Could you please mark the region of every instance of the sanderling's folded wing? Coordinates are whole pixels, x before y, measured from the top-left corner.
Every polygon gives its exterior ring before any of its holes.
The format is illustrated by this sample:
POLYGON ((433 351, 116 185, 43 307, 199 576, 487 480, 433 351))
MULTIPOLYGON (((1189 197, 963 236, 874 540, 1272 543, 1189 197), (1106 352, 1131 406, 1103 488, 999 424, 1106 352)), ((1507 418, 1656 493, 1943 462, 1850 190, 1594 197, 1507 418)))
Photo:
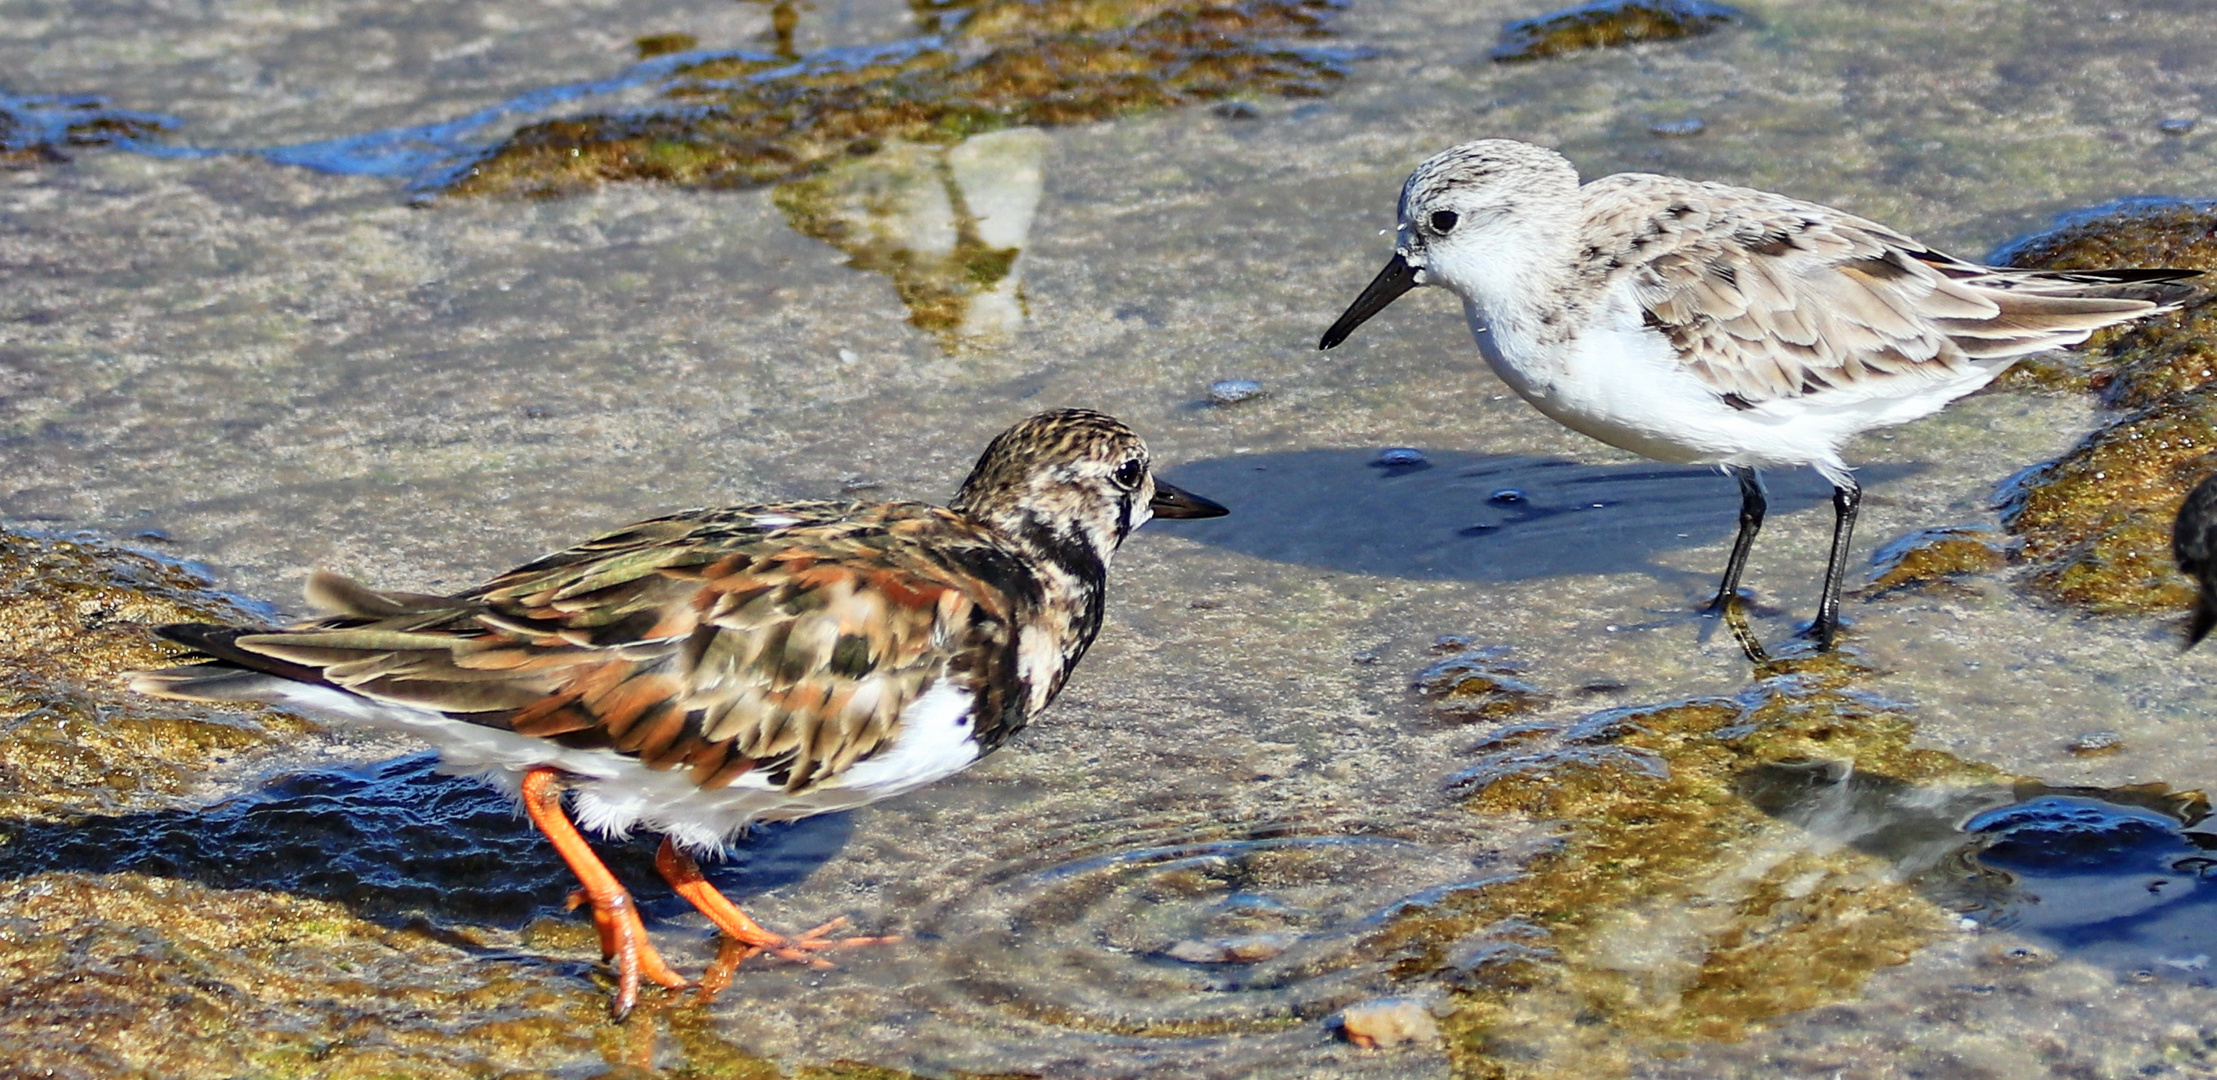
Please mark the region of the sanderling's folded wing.
POLYGON ((2180 305, 2197 291, 2182 282, 2197 272, 2172 270, 2040 271, 1985 267, 1946 256, 1881 225, 1836 210, 1754 190, 1641 174, 1624 174, 1587 184, 1586 266, 1610 289, 1628 290, 1650 325, 1672 342, 1687 369, 1732 405, 1750 408, 1775 399, 1829 395, 1852 399, 1901 379, 1951 379, 2031 353, 2076 344, 2101 327, 2180 305))

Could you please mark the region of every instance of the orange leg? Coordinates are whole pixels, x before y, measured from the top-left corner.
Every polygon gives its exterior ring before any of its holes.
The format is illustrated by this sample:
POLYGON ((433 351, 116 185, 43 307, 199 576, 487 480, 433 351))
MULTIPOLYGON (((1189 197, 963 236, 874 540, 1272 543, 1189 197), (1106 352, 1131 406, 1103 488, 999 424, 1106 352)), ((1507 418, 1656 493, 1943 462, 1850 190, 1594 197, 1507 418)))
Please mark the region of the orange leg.
POLYGON ((899 936, 831 938, 824 936, 843 927, 849 921, 842 916, 790 938, 768 931, 740 910, 705 879, 695 861, 666 837, 657 854, 657 868, 674 889, 705 915, 723 934, 744 947, 736 952, 722 949, 710 973, 717 980, 716 991, 729 983, 731 972, 741 961, 758 953, 766 953, 819 968, 833 967, 829 961, 810 954, 820 950, 899 942, 899 936))
MULTIPOLYGON (((542 766, 528 771, 521 786, 526 813, 580 880, 583 900, 591 905, 594 922, 601 939, 604 959, 615 962, 619 984, 611 1008, 612 1018, 622 1020, 636 1004, 642 974, 665 987, 675 989, 688 984, 665 964, 647 937, 632 898, 591 849, 562 809, 558 770, 542 766)), ((572 894, 573 908, 578 894, 572 894)))

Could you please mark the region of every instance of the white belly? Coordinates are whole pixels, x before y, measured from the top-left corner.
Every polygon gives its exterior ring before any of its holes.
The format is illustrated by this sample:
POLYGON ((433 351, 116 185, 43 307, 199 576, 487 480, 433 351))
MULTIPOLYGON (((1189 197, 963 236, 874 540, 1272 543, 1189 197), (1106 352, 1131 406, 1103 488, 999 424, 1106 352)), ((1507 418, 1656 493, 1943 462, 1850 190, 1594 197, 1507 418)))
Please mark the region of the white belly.
POLYGON ((789 793, 770 785, 761 773, 747 773, 722 790, 702 791, 683 769, 653 770, 633 758, 607 749, 569 749, 550 741, 453 719, 433 711, 379 703, 329 687, 285 681, 281 690, 285 702, 328 717, 408 732, 430 743, 440 754, 442 772, 481 777, 517 797, 524 773, 538 767, 554 767, 572 776, 573 811, 580 826, 608 837, 623 837, 637 827, 665 834, 689 850, 713 854, 753 822, 792 820, 857 807, 920 787, 964 769, 980 757, 973 714, 974 694, 942 680, 904 710, 893 740, 873 755, 807 792, 789 793))
POLYGON ((1665 336, 1640 322, 1635 311, 1618 311, 1568 343, 1548 349, 1492 330, 1479 312, 1466 306, 1466 316, 1488 365, 1515 392, 1551 418, 1590 437, 1646 457, 1676 463, 1730 464, 1755 467, 1814 465, 1836 479, 1846 475, 1839 448, 1857 433, 1921 418, 1985 384, 2006 365, 1975 371, 1951 379, 1894 381, 1859 394, 1851 390, 1768 401, 1751 408, 1735 408, 1683 367, 1665 336))

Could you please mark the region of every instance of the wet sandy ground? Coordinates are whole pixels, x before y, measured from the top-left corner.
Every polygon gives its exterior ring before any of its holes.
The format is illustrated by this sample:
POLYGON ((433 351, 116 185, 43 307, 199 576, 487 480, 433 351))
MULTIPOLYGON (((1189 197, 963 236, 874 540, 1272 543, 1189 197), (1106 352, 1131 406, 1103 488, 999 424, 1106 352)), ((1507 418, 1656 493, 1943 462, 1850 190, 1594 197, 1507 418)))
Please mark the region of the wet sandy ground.
MULTIPOLYGON (((1554 427, 1486 374, 1444 296, 1412 296, 1331 355, 1313 340, 1384 258, 1394 189, 1414 161, 1460 138, 1507 134, 1559 145, 1589 173, 1648 168, 1787 191, 1854 210, 1973 256, 2065 209, 2135 194, 2206 194, 2211 126, 2165 135, 2157 123, 2210 109, 2217 24, 2196 2, 1751 2, 1757 25, 1694 41, 1508 68, 1485 60, 1500 22, 1538 9, 1498 1, 1359 0, 1339 22, 1345 41, 1377 50, 1330 99, 1257 101, 1253 120, 1196 109, 1047 132, 1041 197, 1020 260, 1026 322, 1006 341, 951 350, 909 324, 890 283, 788 228, 766 191, 683 193, 629 187, 559 202, 406 202, 397 178, 329 175, 240 154, 187 160, 102 150, 0 179, 0 518, 127 537, 212 567, 224 587, 286 606, 316 565, 403 589, 455 588, 594 529, 677 506, 859 490, 942 499, 988 435, 1035 408, 1085 403, 1131 421, 1180 481, 1235 507, 1223 524, 1149 527, 1117 562, 1110 628, 1057 708, 999 758, 923 794, 806 828, 797 872, 754 901, 766 922, 800 926, 837 911, 917 941, 826 974, 752 970, 720 1004, 737 1042, 787 1058, 1064 1075, 1440 1073, 1433 1053, 1360 1054, 1331 1041, 1319 1019, 1349 999, 1405 989, 1349 944, 1395 904, 1511 869, 1535 835, 1463 812, 1442 782, 1467 762, 1474 732, 1433 719, 1406 689, 1437 634, 1509 646, 1563 715, 1739 688, 1749 669, 1727 636, 1688 615, 1721 563, 1734 503, 1729 481, 1644 464, 1554 427), (1297 947, 1237 972, 1165 957, 1176 942, 1293 933, 1297 947), (1425 448, 1436 468, 1398 477, 1366 463, 1388 446, 1425 448), (1257 379, 1267 395, 1229 408, 1201 404, 1217 378, 1257 379), (1505 512, 1486 498, 1511 487, 1561 514, 1505 512), (1687 139, 1648 130, 1692 115, 1706 130, 1687 139)), ((176 115, 175 145, 264 148, 445 119, 545 86, 618 75, 636 35, 685 30, 710 47, 758 47, 767 9, 738 4, 58 4, 0 1, 0 91, 105 94, 118 106, 176 115)), ((2207 786, 2217 775, 2208 657, 2176 657, 2167 621, 2086 619, 1986 582, 1964 591, 1849 604, 1876 693, 1912 706, 1921 744, 2054 784, 2207 786), (2079 759, 2065 745, 2096 728, 2123 735, 2121 754, 2079 759)), ((2186 975, 2146 980, 2070 955, 2011 965, 2006 931, 1964 932, 1873 978, 1862 1001, 1789 1017, 1747 1043, 1686 1043, 1630 1056, 1638 1075, 2120 1075, 2146 1065, 2192 1069, 2217 997, 2186 975)), ((1873 482, 1859 552, 1921 526, 1987 521, 1996 482, 2067 447, 2093 418, 2083 401, 2003 391, 1862 445, 1873 482)), ((1780 477, 1780 506, 1750 569, 1772 641, 1809 614, 1829 517, 1807 482, 1780 477)), ((891 40, 911 32, 897 6, 824 3, 803 15, 803 47, 891 40)), ((661 933, 689 964, 708 955, 697 920, 674 918, 661 933)), ((379 759, 404 748, 338 735, 341 758, 379 759)))

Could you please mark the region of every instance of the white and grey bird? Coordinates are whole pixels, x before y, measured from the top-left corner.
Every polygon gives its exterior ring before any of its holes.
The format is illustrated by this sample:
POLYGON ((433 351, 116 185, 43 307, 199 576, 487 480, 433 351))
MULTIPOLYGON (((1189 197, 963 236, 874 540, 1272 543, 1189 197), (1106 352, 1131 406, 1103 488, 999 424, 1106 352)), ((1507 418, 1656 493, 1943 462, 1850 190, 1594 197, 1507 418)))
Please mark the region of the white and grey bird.
POLYGON ((2178 308, 2198 291, 2183 282, 2198 272, 2169 269, 2044 271, 1985 266, 1946 255, 1883 225, 1828 207, 1752 189, 1651 174, 1618 174, 1583 183, 1572 163, 1551 149, 1506 139, 1456 145, 1417 166, 1402 188, 1395 255, 1319 342, 1328 350, 1406 291, 1442 285, 1457 294, 1483 357, 1508 387, 1552 419, 1611 445, 1667 462, 1717 464, 1737 479, 1742 498, 1739 528, 1712 611, 1729 608, 1766 508, 1761 468, 1812 465, 1833 485, 1836 521, 1822 598, 1809 634, 1828 649, 1837 629, 1841 578, 1861 491, 1840 450, 1855 434, 1924 417, 1986 384, 2020 357, 2081 342, 2098 328, 2178 308))

